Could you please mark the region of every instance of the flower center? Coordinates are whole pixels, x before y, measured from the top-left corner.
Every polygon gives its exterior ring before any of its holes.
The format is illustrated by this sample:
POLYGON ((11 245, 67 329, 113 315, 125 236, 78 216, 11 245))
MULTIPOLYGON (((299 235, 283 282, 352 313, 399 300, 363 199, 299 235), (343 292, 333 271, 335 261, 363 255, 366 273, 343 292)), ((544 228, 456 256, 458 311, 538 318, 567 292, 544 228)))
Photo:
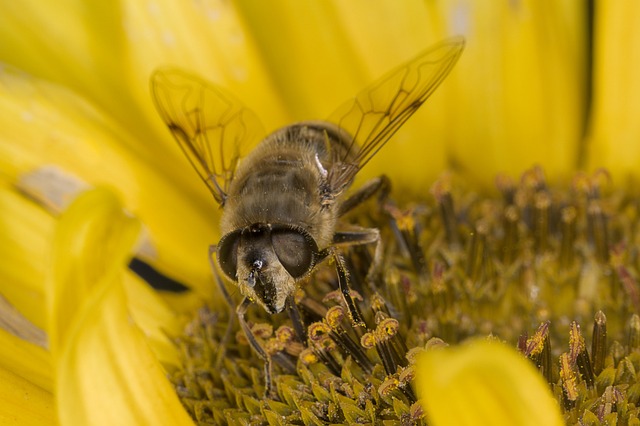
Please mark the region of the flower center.
POLYGON ((383 274, 367 279, 373 254, 372 248, 358 247, 344 251, 355 298, 368 326, 354 328, 343 305, 333 264, 322 264, 297 292, 296 303, 305 328, 297 331, 286 313, 269 315, 257 306, 250 308, 247 317, 253 333, 272 360, 276 395, 264 398, 263 361, 254 353, 234 320, 229 324, 229 313, 202 308, 176 340, 184 357, 182 370, 170 376, 183 403, 196 422, 220 424, 242 421, 262 423, 312 424, 393 421, 411 423, 424 418, 412 384, 415 353, 445 344, 455 344, 476 336, 494 336, 515 346, 535 363, 565 410, 565 419, 576 421, 590 415, 601 421, 615 411, 626 420, 639 417, 636 371, 640 368, 640 309, 638 237, 640 210, 638 199, 622 191, 606 191, 606 172, 576 176, 569 190, 548 187, 539 168, 526 172, 517 184, 505 178, 498 179, 499 196, 482 196, 460 188, 449 175, 434 184, 428 200, 399 207, 391 201, 355 214, 354 223, 380 229, 384 246, 383 274), (581 333, 579 324, 594 326, 589 349, 581 333))

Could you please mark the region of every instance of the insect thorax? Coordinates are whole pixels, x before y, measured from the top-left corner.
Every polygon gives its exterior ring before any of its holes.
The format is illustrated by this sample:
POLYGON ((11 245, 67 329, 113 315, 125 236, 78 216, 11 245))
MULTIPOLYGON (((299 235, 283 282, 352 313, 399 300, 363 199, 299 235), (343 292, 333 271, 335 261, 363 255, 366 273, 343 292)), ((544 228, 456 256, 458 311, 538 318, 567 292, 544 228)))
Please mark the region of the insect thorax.
POLYGON ((273 133, 263 140, 239 165, 235 177, 231 183, 221 223, 222 234, 258 223, 269 223, 288 224, 302 227, 314 237, 321 248, 329 245, 335 228, 336 214, 335 204, 329 205, 323 202, 322 195, 326 190, 326 177, 334 159, 346 151, 346 138, 339 138, 336 128, 328 123, 310 122, 288 126, 273 133))

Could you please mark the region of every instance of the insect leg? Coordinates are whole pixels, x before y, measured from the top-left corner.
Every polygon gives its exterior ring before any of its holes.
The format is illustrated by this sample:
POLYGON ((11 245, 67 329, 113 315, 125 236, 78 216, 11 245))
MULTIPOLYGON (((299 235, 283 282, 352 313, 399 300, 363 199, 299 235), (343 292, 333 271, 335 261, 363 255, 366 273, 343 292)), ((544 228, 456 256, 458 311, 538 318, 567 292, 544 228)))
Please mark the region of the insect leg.
POLYGON ((215 245, 210 245, 208 254, 210 266, 213 274, 216 279, 220 291, 228 305, 232 308, 235 306, 235 303, 227 290, 223 280, 220 275, 216 266, 215 255, 217 248, 215 245))
POLYGON ((226 346, 230 339, 233 330, 235 319, 235 315, 233 315, 232 310, 235 309, 235 303, 227 290, 223 280, 219 273, 214 260, 216 249, 216 245, 211 245, 209 248, 209 261, 212 273, 220 291, 228 305, 230 310, 227 326, 225 333, 220 343, 220 349, 216 355, 215 364, 216 368, 220 367, 226 351, 226 346))
POLYGON ((248 308, 252 303, 249 298, 245 297, 241 303, 237 307, 236 312, 240 325, 252 348, 264 362, 265 388, 265 397, 271 397, 274 389, 272 387, 272 380, 271 357, 259 343, 245 319, 245 315, 248 308))
POLYGON ((339 231, 334 234, 333 240, 333 244, 339 246, 353 246, 369 244, 375 244, 374 253, 374 257, 366 277, 369 282, 374 282, 381 272, 380 269, 382 265, 383 251, 383 246, 379 230, 375 228, 359 228, 352 231, 339 231))
POLYGON ((287 309, 295 331, 298 338, 302 343, 306 345, 307 339, 307 332, 305 324, 300 311, 295 301, 295 295, 290 295, 287 299, 287 309))
POLYGON ((341 204, 338 212, 338 216, 342 216, 350 211, 370 198, 375 194, 378 193, 378 198, 381 202, 386 199, 391 189, 391 184, 389 178, 385 174, 368 181, 353 194, 343 202, 341 204))
POLYGON ((337 250, 333 248, 330 248, 330 254, 333 256, 338 274, 339 287, 348 309, 350 317, 354 325, 363 327, 367 326, 351 294, 351 287, 347 269, 344 260, 337 250))

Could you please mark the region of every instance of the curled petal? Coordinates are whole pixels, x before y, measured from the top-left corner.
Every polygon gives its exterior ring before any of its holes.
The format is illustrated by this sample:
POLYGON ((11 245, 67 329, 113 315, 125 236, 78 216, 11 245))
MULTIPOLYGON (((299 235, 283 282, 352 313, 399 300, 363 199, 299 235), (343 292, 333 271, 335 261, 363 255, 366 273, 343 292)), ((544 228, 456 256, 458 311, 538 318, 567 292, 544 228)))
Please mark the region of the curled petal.
POLYGON ((560 426, 564 424, 559 408, 552 396, 547 385, 531 363, 513 349, 501 343, 479 340, 460 347, 430 350, 426 352, 418 359, 416 383, 419 394, 431 425, 476 425, 511 425, 532 426, 539 425, 560 426))
POLYGON ((57 377, 56 390, 59 417, 62 424, 191 424, 191 420, 183 409, 161 366, 127 308, 128 300, 122 284, 127 262, 139 231, 139 223, 122 212, 122 207, 112 194, 103 189, 96 189, 80 195, 61 217, 57 228, 54 249, 54 278, 51 283, 51 323, 50 337, 57 377))

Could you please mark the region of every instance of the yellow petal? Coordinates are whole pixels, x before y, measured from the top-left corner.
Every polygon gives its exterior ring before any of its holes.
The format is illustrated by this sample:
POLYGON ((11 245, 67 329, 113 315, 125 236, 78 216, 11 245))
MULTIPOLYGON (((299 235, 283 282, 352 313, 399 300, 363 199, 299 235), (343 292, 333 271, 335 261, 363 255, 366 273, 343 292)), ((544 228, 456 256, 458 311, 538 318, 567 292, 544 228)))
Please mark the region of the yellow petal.
POLYGON ((122 284, 117 278, 113 281, 103 280, 85 302, 78 314, 65 347, 58 359, 58 381, 57 385, 58 407, 61 423, 85 425, 144 424, 170 425, 193 424, 183 408, 158 361, 146 343, 143 334, 130 320, 126 308, 127 299, 122 289, 122 284))
POLYGON ((449 155, 451 163, 473 180, 492 186, 495 173, 506 173, 517 179, 522 171, 536 164, 543 166, 546 174, 552 179, 569 178, 578 161, 578 150, 585 124, 586 101, 587 55, 586 2, 555 2, 547 3, 530 0, 511 2, 479 2, 464 0, 447 0, 442 2, 434 2, 434 8, 441 14, 453 17, 450 25, 467 37, 467 47, 449 83, 457 92, 448 107, 455 113, 448 123, 450 131, 449 155))
POLYGON ((51 284, 52 324, 51 340, 57 375, 56 391, 59 416, 62 424, 193 424, 182 407, 162 368, 127 310, 128 302, 123 285, 123 279, 129 254, 139 229, 135 220, 123 214, 121 206, 110 193, 101 188, 80 195, 61 217, 56 233, 54 257, 54 279, 51 284))
POLYGON ((150 100, 148 81, 152 71, 159 66, 171 65, 198 72, 237 93, 250 104, 254 101, 264 107, 265 116, 282 118, 283 113, 266 71, 262 66, 260 54, 246 34, 242 17, 237 15, 233 2, 187 2, 177 3, 165 0, 153 1, 122 1, 105 5, 98 3, 82 4, 72 0, 64 0, 54 5, 28 0, 20 4, 0 4, 0 58, 33 74, 70 88, 90 99, 113 116, 121 126, 130 130, 136 138, 131 145, 137 151, 153 157, 157 156, 158 146, 171 143, 167 130, 162 128, 150 100), (248 80, 252 83, 237 91, 235 86, 248 80), (156 133, 150 125, 151 120, 155 121, 156 133), (159 136, 166 139, 158 143, 159 136))
POLYGON ((8 370, 0 366, 0 424, 7 425, 32 425, 36 426, 45 425, 53 425, 57 424, 56 413, 55 413, 53 396, 48 392, 8 370))
MULTIPOLYGON (((175 345, 171 342, 169 337, 181 334, 184 322, 180 321, 172 305, 171 309, 166 303, 148 284, 132 273, 125 273, 124 278, 124 285, 130 313, 137 326, 141 329, 155 355, 163 365, 178 365, 178 359, 175 345)), ((203 302, 199 300, 199 307, 203 302)))
POLYGON ((637 25, 640 15, 640 4, 636 2, 611 2, 599 1, 595 13, 593 107, 591 127, 588 140, 588 161, 587 165, 590 169, 606 167, 618 182, 623 181, 630 175, 638 177, 640 168, 640 90, 640 84, 637 71, 640 67, 640 30, 637 25))
POLYGON ((400 4, 391 1, 369 2, 365 0, 357 0, 348 2, 331 1, 323 2, 307 2, 281 1, 268 4, 249 1, 238 2, 238 6, 247 21, 247 30, 257 44, 278 89, 279 96, 283 97, 292 117, 296 119, 317 119, 325 117, 344 102, 355 96, 366 84, 407 60, 437 40, 424 21, 429 18, 426 7, 419 2, 400 4))
POLYGON ((0 367, 10 371, 46 391, 50 392, 54 389, 53 378, 53 370, 51 356, 49 352, 45 349, 32 343, 26 341, 0 328, 0 363, 0 367))
MULTIPOLYGON (((145 113, 159 126, 158 116, 151 104, 148 88, 149 77, 155 68, 162 66, 178 67, 196 73, 234 93, 248 107, 260 113, 261 120, 269 126, 290 120, 277 88, 273 85, 270 71, 257 42, 251 36, 251 31, 237 7, 236 2, 200 2, 176 3, 169 0, 159 0, 151 4, 141 1, 122 2, 122 16, 124 28, 117 24, 111 31, 124 31, 123 38, 127 41, 131 59, 131 68, 129 72, 130 90, 134 95, 138 104, 144 108, 145 113)), ((167 137, 166 129, 158 128, 161 136, 167 137)))
POLYGON ((53 219, 32 202, 21 196, 4 182, 0 180, 0 259, 0 295, 4 296, 18 311, 37 327, 46 329, 46 315, 44 295, 45 289, 45 274, 49 251, 53 235, 53 219))
POLYGON ((53 266, 52 281, 49 285, 48 303, 50 316, 49 327, 50 344, 54 352, 58 346, 63 346, 69 328, 76 319, 76 310, 80 309, 99 282, 122 272, 131 254, 130 251, 137 237, 139 226, 137 221, 123 214, 121 205, 113 194, 104 189, 96 189, 81 194, 61 217, 57 226, 53 250, 53 266))
POLYGON ((564 424, 559 408, 542 376, 536 371, 531 363, 513 349, 501 343, 483 340, 479 340, 456 348, 435 349, 426 352, 418 359, 416 383, 418 392, 431 425, 480 426, 484 425, 527 426, 545 425, 552 426, 564 424))

